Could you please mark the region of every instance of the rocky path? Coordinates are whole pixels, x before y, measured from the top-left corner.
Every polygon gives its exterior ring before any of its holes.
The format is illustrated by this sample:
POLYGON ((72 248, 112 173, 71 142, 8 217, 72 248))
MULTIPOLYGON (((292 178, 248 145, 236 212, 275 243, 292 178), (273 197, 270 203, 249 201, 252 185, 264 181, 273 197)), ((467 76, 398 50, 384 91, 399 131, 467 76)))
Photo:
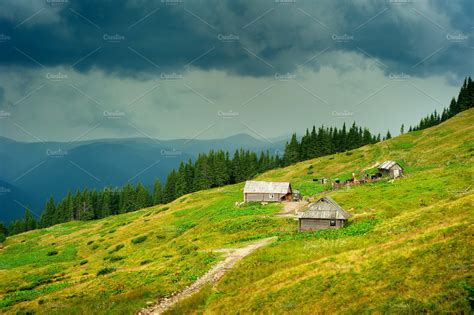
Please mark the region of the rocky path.
POLYGON ((168 298, 164 298, 157 301, 157 303, 145 308, 138 312, 139 315, 157 314, 161 314, 166 310, 173 306, 176 303, 186 298, 199 291, 205 284, 216 284, 223 275, 239 261, 257 249, 262 247, 268 244, 276 238, 266 238, 250 244, 242 248, 220 249, 215 251, 228 254, 225 259, 216 265, 196 281, 181 291, 168 298))

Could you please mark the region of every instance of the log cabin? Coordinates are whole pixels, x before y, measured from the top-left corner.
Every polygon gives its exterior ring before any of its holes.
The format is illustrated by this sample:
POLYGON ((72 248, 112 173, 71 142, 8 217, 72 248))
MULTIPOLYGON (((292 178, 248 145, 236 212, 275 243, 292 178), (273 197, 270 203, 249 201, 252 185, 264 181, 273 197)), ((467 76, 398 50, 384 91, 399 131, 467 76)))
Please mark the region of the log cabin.
POLYGON ((292 201, 293 197, 293 193, 291 185, 289 182, 277 182, 255 181, 246 181, 244 189, 244 202, 271 202, 292 201))
POLYGON ((316 202, 311 204, 307 207, 306 211, 301 214, 298 219, 299 223, 299 231, 311 231, 325 229, 335 229, 344 227, 351 215, 343 209, 330 197, 323 197, 316 202))

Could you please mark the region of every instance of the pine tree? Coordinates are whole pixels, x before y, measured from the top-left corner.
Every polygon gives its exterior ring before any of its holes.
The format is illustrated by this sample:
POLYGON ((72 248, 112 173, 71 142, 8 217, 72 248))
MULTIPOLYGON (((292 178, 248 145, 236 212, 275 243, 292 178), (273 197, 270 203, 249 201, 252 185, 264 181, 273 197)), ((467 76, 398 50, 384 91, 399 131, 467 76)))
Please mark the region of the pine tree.
POLYGON ((290 142, 286 144, 284 154, 284 160, 286 165, 290 165, 296 163, 300 161, 300 146, 296 136, 296 134, 293 134, 291 139, 290 142))
POLYGON ((106 187, 103 191, 101 195, 101 199, 100 206, 99 214, 100 218, 103 218, 111 215, 112 214, 111 207, 111 202, 112 194, 111 189, 106 187))
POLYGON ((183 162, 181 162, 178 171, 176 175, 175 194, 176 199, 177 198, 181 196, 186 194, 188 191, 187 183, 186 178, 186 170, 185 166, 183 162))
POLYGON ((50 197, 50 198, 46 204, 40 219, 40 224, 39 222, 40 227, 48 227, 54 224, 54 218, 56 214, 56 206, 53 197, 50 197))
POLYGON ((87 189, 86 189, 82 192, 81 196, 82 196, 81 200, 80 209, 80 220, 91 220, 95 219, 95 215, 94 210, 92 206, 92 192, 87 189))
POLYGON ((230 177, 228 167, 226 161, 226 156, 224 152, 222 151, 218 151, 215 156, 213 162, 213 164, 211 168, 214 175, 214 179, 213 184, 214 187, 218 187, 223 186, 229 183, 229 181, 230 177))
POLYGON ((3 223, 4 222, 0 222, 0 243, 4 242, 5 241, 8 234, 8 230, 3 223))
POLYGON ((25 212, 24 219, 24 231, 28 231, 36 229, 37 225, 37 223, 30 210, 27 208, 25 212))
POLYGON ((148 191, 143 184, 139 182, 136 187, 136 189, 135 196, 136 194, 135 203, 135 209, 133 210, 136 210, 148 207, 152 205, 152 198, 148 191))
POLYGON ((386 136, 385 135, 385 140, 388 140, 392 138, 390 131, 388 129, 386 136))
POLYGON ((404 124, 402 124, 400 130, 400 134, 404 134, 404 124))
POLYGON ((120 213, 126 213, 131 211, 136 210, 135 197, 136 193, 135 189, 131 183, 127 183, 127 184, 123 186, 122 191, 120 195, 120 213))
POLYGON ((159 179, 155 179, 153 187, 153 204, 155 205, 163 203, 163 199, 161 183, 160 183, 159 179))
POLYGON ((212 179, 210 166, 208 157, 204 154, 200 154, 195 164, 195 175, 193 185, 195 191, 211 188, 212 184, 212 179))
POLYGON ((168 203, 176 199, 175 189, 176 187, 176 177, 177 175, 175 170, 172 170, 168 176, 165 185, 163 193, 163 201, 164 203, 168 203))

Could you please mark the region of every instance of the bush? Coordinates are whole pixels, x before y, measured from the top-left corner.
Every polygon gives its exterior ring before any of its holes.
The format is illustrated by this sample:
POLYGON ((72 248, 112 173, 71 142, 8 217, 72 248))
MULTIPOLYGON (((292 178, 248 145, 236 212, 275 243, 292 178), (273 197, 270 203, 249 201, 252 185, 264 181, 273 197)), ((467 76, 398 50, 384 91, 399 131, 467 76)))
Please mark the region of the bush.
POLYGON ((90 245, 95 242, 92 240, 88 242, 87 241, 87 245, 90 245))
POLYGON ((105 267, 101 269, 97 272, 97 276, 105 275, 116 271, 116 268, 114 267, 105 267))
POLYGON ((147 238, 147 236, 143 235, 138 237, 137 237, 131 240, 132 243, 134 244, 138 244, 144 242, 147 238))
POLYGON ((140 262, 140 266, 141 264, 142 266, 152 262, 151 260, 144 260, 140 262))
POLYGON ((6 236, 4 234, 0 233, 0 243, 2 243, 6 240, 6 236))
POLYGON ((109 260, 111 262, 115 262, 120 261, 126 258, 127 257, 121 256, 107 256, 109 257, 105 257, 104 260, 109 260))
POLYGON ((115 248, 109 251, 109 254, 112 254, 116 252, 125 247, 125 245, 121 244, 117 244, 115 248))
POLYGON ((82 260, 81 260, 79 264, 82 265, 84 265, 88 263, 88 260, 86 259, 82 260))
POLYGON ((99 245, 95 244, 90 248, 93 250, 97 249, 98 247, 99 249, 99 245))
POLYGON ((51 250, 53 251, 49 251, 47 254, 47 256, 54 256, 58 254, 58 251, 56 250, 51 250))

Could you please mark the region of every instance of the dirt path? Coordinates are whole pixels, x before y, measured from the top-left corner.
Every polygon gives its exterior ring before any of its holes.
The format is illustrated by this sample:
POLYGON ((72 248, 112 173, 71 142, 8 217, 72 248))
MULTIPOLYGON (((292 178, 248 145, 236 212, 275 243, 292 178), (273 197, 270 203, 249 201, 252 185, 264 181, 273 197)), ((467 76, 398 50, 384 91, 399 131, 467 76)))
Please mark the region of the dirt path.
POLYGON ((280 212, 276 214, 276 216, 289 217, 296 217, 297 213, 305 207, 308 203, 309 202, 305 201, 301 200, 302 201, 294 202, 295 201, 289 202, 285 202, 283 208, 280 212))
POLYGON ((138 312, 139 315, 157 314, 161 314, 176 303, 188 297, 197 292, 206 284, 216 284, 226 271, 230 269, 239 261, 257 249, 266 245, 275 239, 274 237, 260 240, 246 246, 247 247, 232 249, 220 249, 215 252, 227 253, 227 257, 216 265, 200 278, 189 286, 168 298, 164 298, 157 301, 157 303, 145 308, 138 312))

